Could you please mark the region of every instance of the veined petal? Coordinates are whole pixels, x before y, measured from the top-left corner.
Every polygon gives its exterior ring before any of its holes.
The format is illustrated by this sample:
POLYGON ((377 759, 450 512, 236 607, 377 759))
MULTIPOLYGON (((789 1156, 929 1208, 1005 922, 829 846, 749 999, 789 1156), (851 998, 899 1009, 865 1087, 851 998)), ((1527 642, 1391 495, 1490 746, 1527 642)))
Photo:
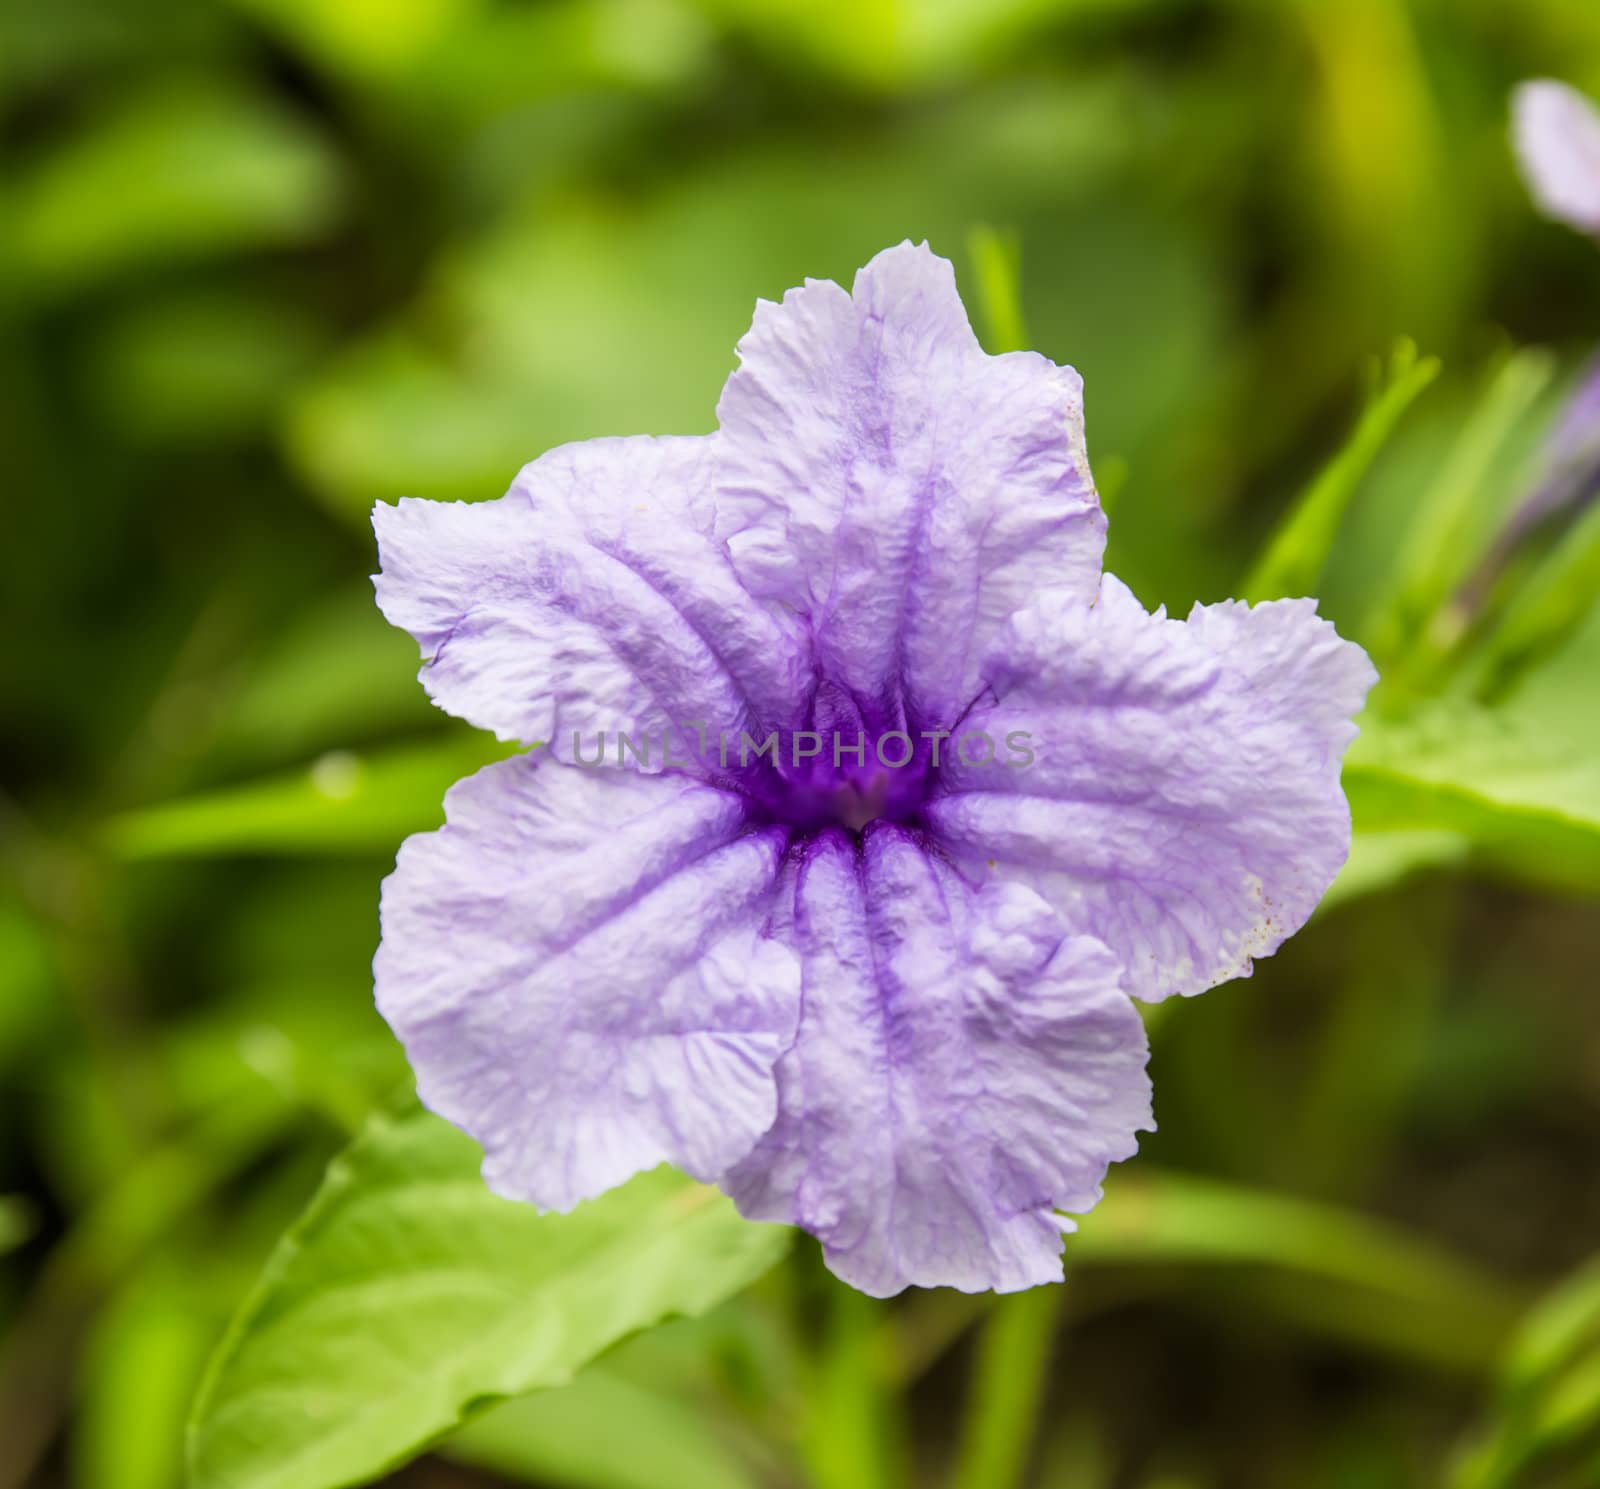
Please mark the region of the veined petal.
POLYGON ((1572 87, 1552 80, 1538 80, 1520 85, 1513 97, 1513 136, 1523 173, 1539 207, 1547 215, 1588 234, 1600 234, 1600 113, 1592 102, 1572 87))
POLYGON ((852 294, 830 281, 809 281, 778 304, 761 302, 719 405, 718 531, 751 591, 789 605, 809 622, 822 671, 889 718, 901 701, 912 716, 932 728, 951 720, 973 699, 983 654, 1013 611, 1043 585, 1059 585, 1088 599, 1098 578, 1106 530, 1085 452, 1080 378, 1034 353, 986 356, 972 332, 948 263, 923 246, 902 245, 880 254, 857 274, 852 294))
POLYGON ((976 869, 1031 885, 1061 911, 1071 928, 1101 937, 1125 964, 1128 990, 1144 1000, 1198 992, 1251 970, 1252 958, 1270 954, 1306 920, 1348 855, 1351 819, 1340 785, 1341 760, 1375 672, 1361 648, 1341 640, 1308 599, 1195 607, 1186 623, 1147 613, 1121 583, 1108 575, 1092 608, 1049 594, 1017 615, 991 666, 996 703, 975 709, 961 728, 998 741, 1015 732, 1027 733, 1034 760, 1020 767, 1001 753, 973 766, 954 750, 927 815, 941 844, 976 869))
POLYGON ((446 795, 446 827, 407 839, 382 895, 383 938, 375 963, 378 1007, 405 1045, 425 1103, 475 1137, 485 1148, 484 1177, 497 1192, 561 1211, 665 1160, 709 1181, 746 1154, 776 1115, 774 1064, 792 1039, 798 1015, 799 971, 794 953, 762 933, 784 844, 781 832, 747 832, 738 800, 681 775, 580 768, 524 755, 483 769, 446 795))
POLYGON ((385 616, 417 637, 426 663, 419 676, 438 705, 508 740, 545 741, 559 759, 575 758, 574 734, 582 734, 585 758, 593 758, 597 732, 614 755, 618 732, 653 741, 648 769, 662 769, 666 730, 674 730, 679 761, 689 753, 701 726, 712 731, 792 723, 809 680, 794 629, 749 596, 709 534, 713 437, 600 439, 558 448, 524 468, 505 497, 485 504, 407 500, 374 508, 382 570, 374 583, 385 616))
POLYGON ((798 1039, 779 1065, 780 1111, 776 1125, 722 1183, 747 1216, 794 1222, 820 1237, 830 1269, 861 1291, 884 1297, 912 1285, 1007 1291, 1062 1278, 1061 1233, 1074 1227, 1057 1209, 1083 1213, 1097 1202, 1106 1168, 1136 1151, 1135 1130, 1152 1127, 1143 1024, 1121 988, 1116 958, 1094 939, 1071 937, 1040 897, 1017 883, 974 889, 903 830, 878 825, 858 848, 839 832, 819 838, 792 871, 792 920, 784 930, 804 962, 804 1009, 798 1039))

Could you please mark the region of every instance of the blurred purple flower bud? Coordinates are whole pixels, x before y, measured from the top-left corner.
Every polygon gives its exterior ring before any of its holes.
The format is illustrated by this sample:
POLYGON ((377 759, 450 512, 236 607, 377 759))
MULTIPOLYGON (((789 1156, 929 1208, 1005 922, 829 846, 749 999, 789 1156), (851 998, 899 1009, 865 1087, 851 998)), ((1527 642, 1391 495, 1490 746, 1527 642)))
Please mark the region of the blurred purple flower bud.
POLYGON ((1584 233, 1600 236, 1600 111, 1582 94, 1565 84, 1550 80, 1535 80, 1520 85, 1513 96, 1513 137, 1523 173, 1536 202, 1545 214, 1584 233))

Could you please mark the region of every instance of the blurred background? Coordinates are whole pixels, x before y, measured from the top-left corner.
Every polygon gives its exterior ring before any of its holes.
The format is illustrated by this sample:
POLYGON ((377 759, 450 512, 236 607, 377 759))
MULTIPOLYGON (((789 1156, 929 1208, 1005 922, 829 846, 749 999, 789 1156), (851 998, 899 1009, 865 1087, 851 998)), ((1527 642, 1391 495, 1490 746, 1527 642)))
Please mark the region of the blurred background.
POLYGON ((1001 1304, 942 1293, 831 1303, 819 1348, 808 1302, 829 1295, 810 1241, 751 1294, 622 1348, 566 1391, 501 1410, 395 1476, 413 1489, 522 1483, 601 1489, 880 1489, 897 1483, 979 1489, 1363 1489, 1600 1483, 1600 1058, 1600 638, 1593 524, 1581 517, 1501 573, 1495 605, 1450 606, 1550 458, 1547 432, 1600 334, 1600 248, 1535 216, 1507 146, 1508 93, 1524 77, 1555 74, 1600 95, 1600 6, 1581 0, 5 0, 0 13, 0 1265, 0 1488, 176 1489, 185 1416, 207 1353, 331 1156, 407 1073, 370 1000, 378 886, 404 833, 438 823, 443 789, 495 750, 427 705, 411 640, 386 628, 371 601, 373 500, 495 497, 539 450, 596 434, 705 431, 754 301, 813 276, 843 279, 888 243, 925 238, 951 259, 990 347, 1026 342, 1085 375, 1090 448, 1112 517, 1108 567, 1174 611, 1236 593, 1302 491, 1354 497, 1318 586, 1327 613, 1374 649, 1387 683, 1348 774, 1359 834, 1351 867, 1311 926, 1250 979, 1162 1013, 1152 1027, 1159 1130, 1068 1249, 1068 1284, 1001 1304))

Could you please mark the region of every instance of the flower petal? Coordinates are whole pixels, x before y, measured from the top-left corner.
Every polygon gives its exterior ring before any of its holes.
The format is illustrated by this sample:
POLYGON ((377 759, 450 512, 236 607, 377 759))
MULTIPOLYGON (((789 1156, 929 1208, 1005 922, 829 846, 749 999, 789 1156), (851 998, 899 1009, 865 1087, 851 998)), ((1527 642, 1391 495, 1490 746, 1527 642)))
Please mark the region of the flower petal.
POLYGON ((1082 1212, 1096 1204, 1107 1165, 1136 1151, 1135 1130, 1152 1127, 1143 1024, 1119 985, 1119 966, 1104 946, 1089 938, 1064 938, 1060 921, 1038 896, 1017 884, 994 884, 977 893, 901 828, 871 828, 859 850, 840 832, 820 837, 791 872, 793 919, 787 933, 804 961, 804 1008, 799 1037, 778 1068, 781 1111, 775 1127, 722 1183, 748 1217, 795 1222, 820 1237, 830 1269, 863 1292, 884 1297, 912 1285, 1007 1291, 1061 1278, 1061 1232, 1074 1226, 1054 1209, 1082 1212))
POLYGON ((1524 176, 1539 207, 1547 215, 1588 234, 1600 234, 1600 111, 1582 94, 1567 85, 1551 80, 1538 80, 1520 85, 1513 97, 1513 136, 1524 176))
POLYGON ((1120 582, 1108 575, 1093 608, 1048 595, 1017 615, 991 674, 998 702, 975 710, 962 729, 998 741, 1022 731, 1034 760, 999 749, 986 763, 966 764, 957 741, 927 815, 940 842, 960 859, 1033 886, 1064 914, 1070 926, 1105 940, 1125 965, 1128 990, 1144 1000, 1197 992, 1250 971, 1252 957, 1270 954, 1306 920, 1348 855, 1351 819, 1340 785, 1341 760, 1375 671, 1359 647, 1341 640, 1308 599, 1195 607, 1186 624, 1147 613, 1120 582))
POLYGON ((933 728, 954 718, 975 696, 980 658, 1012 612, 1043 584, 1063 585, 1088 598, 1098 578, 1106 530, 1085 453, 1080 377, 1034 353, 986 356, 972 333, 948 262, 909 242, 880 254, 858 273, 851 295, 830 281, 809 281, 776 304, 761 301, 717 410, 723 431, 717 528, 750 590, 788 604, 809 621, 823 670, 889 719, 901 694, 912 719, 933 728))
POLYGON ((748 833, 738 800, 680 775, 581 769, 523 755, 485 768, 450 790, 445 828, 407 840, 382 895, 383 940, 375 961, 378 1006, 406 1046, 422 1099, 485 1146, 485 1178, 497 1192, 561 1211, 665 1160, 709 1180, 743 1156, 773 1121, 776 1105, 773 1065, 792 1040, 798 1014, 799 970, 794 954, 762 933, 783 847, 781 832, 748 833))
MULTIPOLYGON (((698 722, 714 730, 792 723, 810 677, 793 630, 748 596, 709 533, 714 437, 592 440, 556 449, 524 468, 504 499, 474 504, 405 500, 374 509, 383 572, 374 581, 383 614, 418 638, 426 663, 419 677, 439 706, 507 739, 547 742, 558 759, 574 759, 574 733, 582 731, 586 755, 593 758, 595 731, 652 738, 650 770, 662 767, 662 730, 698 722)), ((678 728, 679 739, 693 742, 698 731, 678 728)))

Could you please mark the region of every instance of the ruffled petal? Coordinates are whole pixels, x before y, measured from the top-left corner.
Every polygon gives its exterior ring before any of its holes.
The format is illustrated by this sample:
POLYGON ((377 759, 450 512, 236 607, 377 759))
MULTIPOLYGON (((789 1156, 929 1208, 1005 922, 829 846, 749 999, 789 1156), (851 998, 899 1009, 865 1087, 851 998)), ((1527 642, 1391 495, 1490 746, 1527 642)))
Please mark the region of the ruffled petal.
POLYGON ((709 1181, 746 1154, 776 1115, 774 1064, 792 1040, 798 1014, 799 970, 794 953, 762 933, 784 845, 781 832, 746 832, 738 800, 680 775, 581 769, 524 755, 483 769, 447 794, 445 828, 408 839, 382 894, 383 939, 375 961, 378 1006, 406 1047, 424 1103, 474 1136, 485 1148, 484 1177, 498 1193, 562 1211, 664 1160, 709 1181))
POLYGON ((875 1296, 889 1296, 909 1285, 1012 1291, 1062 1277, 1061 1233, 1074 1227, 1057 1209, 1084 1212, 1096 1204, 1107 1165, 1136 1151, 1135 1130, 1152 1127, 1144 1026, 1120 986, 1116 958, 1094 939, 1066 937, 1059 919, 1037 895, 1018 884, 994 884, 978 892, 901 828, 871 828, 859 849, 839 832, 820 837, 790 871, 792 919, 784 931, 804 961, 804 1008, 799 1037, 779 1066, 780 1114, 774 1127, 722 1184, 750 1218, 798 1223, 822 1241, 828 1266, 847 1283, 875 1296))
POLYGON ((750 590, 789 605, 809 622, 824 673, 889 719, 899 710, 930 728, 951 720, 973 700, 981 657, 1012 612, 1043 585, 1059 585, 1088 599, 1099 576, 1105 529, 1085 452, 1080 378, 1033 353, 986 356, 972 332, 947 261, 908 243, 879 254, 856 277, 852 294, 830 281, 809 281, 778 304, 761 301, 719 405, 722 438, 717 527, 750 590))
POLYGON ((953 739, 939 797, 926 812, 939 842, 975 869, 1029 884, 1061 911, 1073 929, 1101 937, 1124 963, 1129 991, 1146 1000, 1195 993, 1251 970, 1252 958, 1269 954, 1303 924, 1349 854, 1350 816, 1340 785, 1341 760, 1375 672, 1361 648, 1341 640, 1308 599, 1196 606, 1186 623, 1147 613, 1121 583, 1108 575, 1092 608, 1049 595, 1018 614, 990 667, 997 703, 978 708, 963 724, 970 765, 953 739))
POLYGON ((647 769, 662 769, 666 729, 676 731, 675 760, 693 755, 702 732, 792 724, 811 677, 795 629, 747 595, 710 533, 713 437, 592 440, 556 449, 524 468, 504 499, 472 504, 408 500, 374 508, 382 571, 375 581, 379 603, 388 620, 416 636, 426 661, 419 677, 439 706, 510 741, 544 741, 559 759, 575 759, 577 733, 585 759, 595 758, 598 732, 614 762, 620 733, 652 742, 647 769))
POLYGON ((1523 173, 1536 202, 1545 214, 1588 234, 1600 234, 1600 112, 1584 95, 1565 84, 1547 79, 1521 84, 1513 97, 1513 136, 1523 173))

